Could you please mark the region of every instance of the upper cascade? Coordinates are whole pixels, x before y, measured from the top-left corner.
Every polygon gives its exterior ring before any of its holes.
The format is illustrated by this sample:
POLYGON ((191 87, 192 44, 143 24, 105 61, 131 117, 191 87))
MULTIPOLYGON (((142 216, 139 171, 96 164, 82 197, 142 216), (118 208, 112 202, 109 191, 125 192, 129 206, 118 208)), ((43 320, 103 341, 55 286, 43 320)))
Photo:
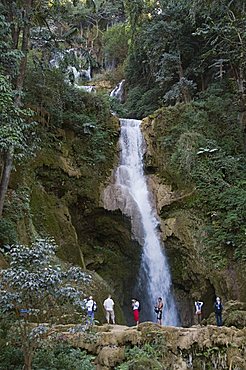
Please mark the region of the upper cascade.
POLYGON ((124 100, 124 93, 125 79, 124 79, 119 83, 117 84, 115 88, 111 91, 110 95, 111 97, 115 97, 117 99, 122 103, 124 100))
MULTIPOLYGON (((73 65, 69 65, 66 69, 66 73, 65 82, 66 82, 73 85, 77 88, 82 89, 88 92, 94 92, 95 90, 95 86, 89 85, 80 85, 79 83, 85 80, 87 81, 91 81, 92 79, 92 75, 91 66, 89 65, 87 69, 78 69, 73 65)), ((50 61, 50 65, 55 68, 59 68, 66 55, 70 55, 75 57, 74 58, 81 64, 82 55, 80 51, 80 50, 74 48, 70 48, 72 49, 67 49, 61 52, 56 52, 53 57, 50 61)))

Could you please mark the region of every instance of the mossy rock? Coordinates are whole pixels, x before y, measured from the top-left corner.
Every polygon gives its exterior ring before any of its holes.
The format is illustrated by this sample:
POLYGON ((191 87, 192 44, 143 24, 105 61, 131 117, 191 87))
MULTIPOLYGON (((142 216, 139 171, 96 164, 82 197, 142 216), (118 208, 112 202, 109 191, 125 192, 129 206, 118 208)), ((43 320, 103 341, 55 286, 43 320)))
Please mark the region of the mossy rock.
POLYGON ((76 232, 71 222, 71 216, 68 207, 53 194, 51 193, 47 193, 41 185, 38 184, 33 187, 31 197, 31 208, 33 215, 33 223, 39 235, 49 236, 54 238, 59 247, 58 251, 58 255, 66 261, 81 264, 81 259, 76 232))
MULTIPOLYGON (((222 314, 223 321, 223 325, 228 326, 233 326, 240 329, 246 327, 246 305, 244 302, 236 301, 231 301, 233 300, 229 301, 224 304, 224 308, 222 314)), ((213 312, 205 321, 204 319, 204 323, 211 325, 216 325, 215 315, 213 312)))
POLYGON ((246 311, 242 311, 236 310, 227 314, 224 321, 224 325, 229 326, 234 326, 238 328, 242 328, 246 327, 246 311))
POLYGON ((130 370, 147 370, 145 369, 154 370, 164 370, 164 367, 155 359, 145 358, 141 358, 132 361, 129 363, 128 368, 130 370))

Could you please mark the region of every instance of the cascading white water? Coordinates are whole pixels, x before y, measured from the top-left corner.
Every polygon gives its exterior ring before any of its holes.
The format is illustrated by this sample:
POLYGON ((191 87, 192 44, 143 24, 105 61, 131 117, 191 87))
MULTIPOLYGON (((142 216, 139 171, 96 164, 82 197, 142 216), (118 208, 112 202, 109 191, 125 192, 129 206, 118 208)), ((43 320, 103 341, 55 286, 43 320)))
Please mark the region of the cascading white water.
POLYGON ((123 101, 124 91, 125 80, 124 79, 118 84, 117 85, 112 91, 111 90, 110 96, 115 98, 119 100, 122 104, 123 101))
POLYGON ((121 119, 121 134, 120 138, 121 154, 121 160, 116 172, 116 189, 118 189, 119 202, 123 212, 131 216, 135 231, 135 237, 140 240, 143 247, 142 258, 137 290, 141 296, 142 302, 141 306, 145 308, 145 313, 146 319, 155 321, 156 317, 154 310, 154 305, 160 295, 164 300, 163 325, 178 325, 177 314, 174 301, 171 290, 171 279, 167 260, 162 246, 157 228, 158 224, 157 216, 154 207, 151 203, 143 168, 144 142, 140 127, 142 121, 131 119, 121 119))

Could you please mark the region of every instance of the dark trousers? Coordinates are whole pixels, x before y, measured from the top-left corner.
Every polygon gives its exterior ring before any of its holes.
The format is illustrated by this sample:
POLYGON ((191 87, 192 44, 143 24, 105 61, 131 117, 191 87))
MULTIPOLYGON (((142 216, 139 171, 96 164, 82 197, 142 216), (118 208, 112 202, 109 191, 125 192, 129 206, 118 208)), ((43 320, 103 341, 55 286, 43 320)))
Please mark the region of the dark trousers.
POLYGON ((222 313, 215 313, 216 318, 216 322, 217 326, 222 326, 222 313))
POLYGON ((198 313, 197 316, 197 323, 200 324, 202 319, 202 317, 201 313, 198 313))

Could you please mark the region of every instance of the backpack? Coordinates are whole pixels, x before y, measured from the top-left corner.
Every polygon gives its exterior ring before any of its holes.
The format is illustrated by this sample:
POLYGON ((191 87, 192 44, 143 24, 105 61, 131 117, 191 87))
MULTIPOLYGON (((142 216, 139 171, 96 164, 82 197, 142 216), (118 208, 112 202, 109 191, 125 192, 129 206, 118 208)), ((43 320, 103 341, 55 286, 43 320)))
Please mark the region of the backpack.
POLYGON ((141 306, 139 301, 138 311, 140 312, 141 310, 141 306))
POLYGON ((97 311, 97 306, 95 301, 93 302, 92 311, 95 312, 97 311))

